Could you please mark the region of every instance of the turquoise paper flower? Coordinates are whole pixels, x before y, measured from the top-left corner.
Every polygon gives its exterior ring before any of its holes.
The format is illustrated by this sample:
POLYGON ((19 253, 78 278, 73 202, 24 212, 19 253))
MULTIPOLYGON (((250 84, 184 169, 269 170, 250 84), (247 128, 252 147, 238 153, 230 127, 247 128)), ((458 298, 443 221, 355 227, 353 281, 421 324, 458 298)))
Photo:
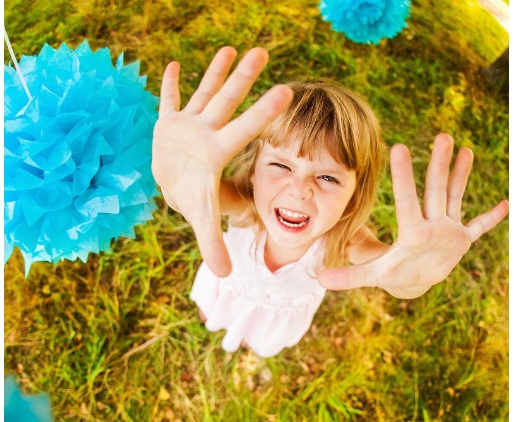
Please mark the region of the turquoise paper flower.
POLYGON ((338 32, 342 32, 351 40, 357 43, 371 43, 378 44, 381 39, 386 38, 392 38, 402 31, 407 25, 405 21, 409 17, 411 4, 410 0, 322 0, 319 7, 323 19, 332 23, 332 29, 338 32))
POLYGON ((13 375, 8 375, 4 381, 4 422, 51 422, 54 420, 52 416, 50 399, 47 394, 27 395, 21 392, 13 375))
POLYGON ((109 50, 105 47, 93 53, 85 40, 76 50, 72 50, 64 43, 56 50, 45 44, 38 56, 23 56, 19 64, 23 77, 33 98, 29 101, 17 72, 12 67, 4 66, 4 185, 4 226, 5 260, 11 255, 14 246, 18 246, 24 256, 27 272, 34 261, 50 261, 55 263, 63 259, 86 261, 89 253, 109 250, 111 241, 121 236, 135 238, 134 226, 152 218, 152 212, 156 207, 152 197, 158 194, 151 170, 151 146, 153 131, 157 116, 158 99, 145 89, 146 77, 139 77, 139 62, 123 66, 123 53, 113 67, 109 50))

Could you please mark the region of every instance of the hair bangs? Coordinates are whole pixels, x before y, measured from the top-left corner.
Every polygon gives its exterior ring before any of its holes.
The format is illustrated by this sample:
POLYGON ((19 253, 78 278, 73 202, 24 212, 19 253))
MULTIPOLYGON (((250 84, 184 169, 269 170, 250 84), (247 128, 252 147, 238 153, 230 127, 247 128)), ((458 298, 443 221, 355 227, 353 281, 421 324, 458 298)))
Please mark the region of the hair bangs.
POLYGON ((259 138, 268 142, 274 147, 288 147, 292 142, 298 146, 298 157, 304 157, 312 160, 320 157, 327 152, 339 163, 351 170, 356 170, 361 159, 356 155, 355 140, 351 131, 350 116, 346 119, 341 119, 337 114, 340 108, 328 94, 325 89, 321 89, 311 86, 307 89, 303 86, 292 85, 295 95, 291 106, 270 125, 263 132, 259 138))

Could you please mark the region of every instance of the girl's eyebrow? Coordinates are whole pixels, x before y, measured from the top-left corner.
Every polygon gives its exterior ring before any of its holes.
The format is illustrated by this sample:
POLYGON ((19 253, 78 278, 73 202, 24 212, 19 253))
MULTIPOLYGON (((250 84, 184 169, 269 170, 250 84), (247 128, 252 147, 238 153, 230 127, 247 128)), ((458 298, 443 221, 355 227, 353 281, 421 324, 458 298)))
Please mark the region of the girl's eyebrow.
POLYGON ((353 170, 349 170, 347 169, 342 165, 341 164, 341 168, 332 168, 332 167, 324 169, 319 171, 320 173, 337 174, 344 176, 345 176, 353 172, 353 170))
POLYGON ((290 163, 291 165, 291 163, 287 157, 286 154, 281 154, 278 152, 274 151, 270 151, 268 152, 263 152, 263 156, 267 159, 275 159, 284 162, 285 164, 290 163))

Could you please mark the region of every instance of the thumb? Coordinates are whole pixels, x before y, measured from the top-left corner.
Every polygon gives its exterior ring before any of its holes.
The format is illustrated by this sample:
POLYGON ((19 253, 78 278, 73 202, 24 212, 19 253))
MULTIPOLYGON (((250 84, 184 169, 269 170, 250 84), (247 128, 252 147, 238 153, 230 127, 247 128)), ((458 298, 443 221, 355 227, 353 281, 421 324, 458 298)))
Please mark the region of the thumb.
POLYGON ((379 283, 378 277, 373 265, 370 263, 352 266, 327 269, 320 272, 318 276, 318 283, 329 290, 347 290, 364 287, 377 287, 379 283))
POLYGON ((220 138, 223 139, 222 145, 224 150, 228 151, 231 157, 235 155, 251 141, 253 140, 288 107, 292 100, 294 95, 292 89, 285 85, 276 85, 268 91, 255 103, 243 113, 226 125, 220 132, 220 138))
POLYGON ((213 273, 219 277, 224 277, 229 275, 232 269, 232 267, 228 251, 223 240, 223 234, 219 220, 215 221, 210 221, 206 222, 199 227, 192 225, 202 257, 204 261, 213 273))

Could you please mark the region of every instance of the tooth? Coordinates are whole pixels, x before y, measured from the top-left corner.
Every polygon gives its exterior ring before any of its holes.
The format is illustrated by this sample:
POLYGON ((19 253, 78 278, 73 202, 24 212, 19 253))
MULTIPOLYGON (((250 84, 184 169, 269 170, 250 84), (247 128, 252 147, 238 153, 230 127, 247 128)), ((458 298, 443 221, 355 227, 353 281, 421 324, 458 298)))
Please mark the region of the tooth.
POLYGON ((306 221, 299 223, 291 223, 286 221, 281 217, 279 215, 279 219, 281 223, 288 227, 295 228, 299 228, 305 226, 307 223, 307 221, 306 221))
POLYGON ((308 215, 301 213, 294 212, 286 209, 279 209, 281 213, 290 217, 297 218, 308 218, 308 215))

